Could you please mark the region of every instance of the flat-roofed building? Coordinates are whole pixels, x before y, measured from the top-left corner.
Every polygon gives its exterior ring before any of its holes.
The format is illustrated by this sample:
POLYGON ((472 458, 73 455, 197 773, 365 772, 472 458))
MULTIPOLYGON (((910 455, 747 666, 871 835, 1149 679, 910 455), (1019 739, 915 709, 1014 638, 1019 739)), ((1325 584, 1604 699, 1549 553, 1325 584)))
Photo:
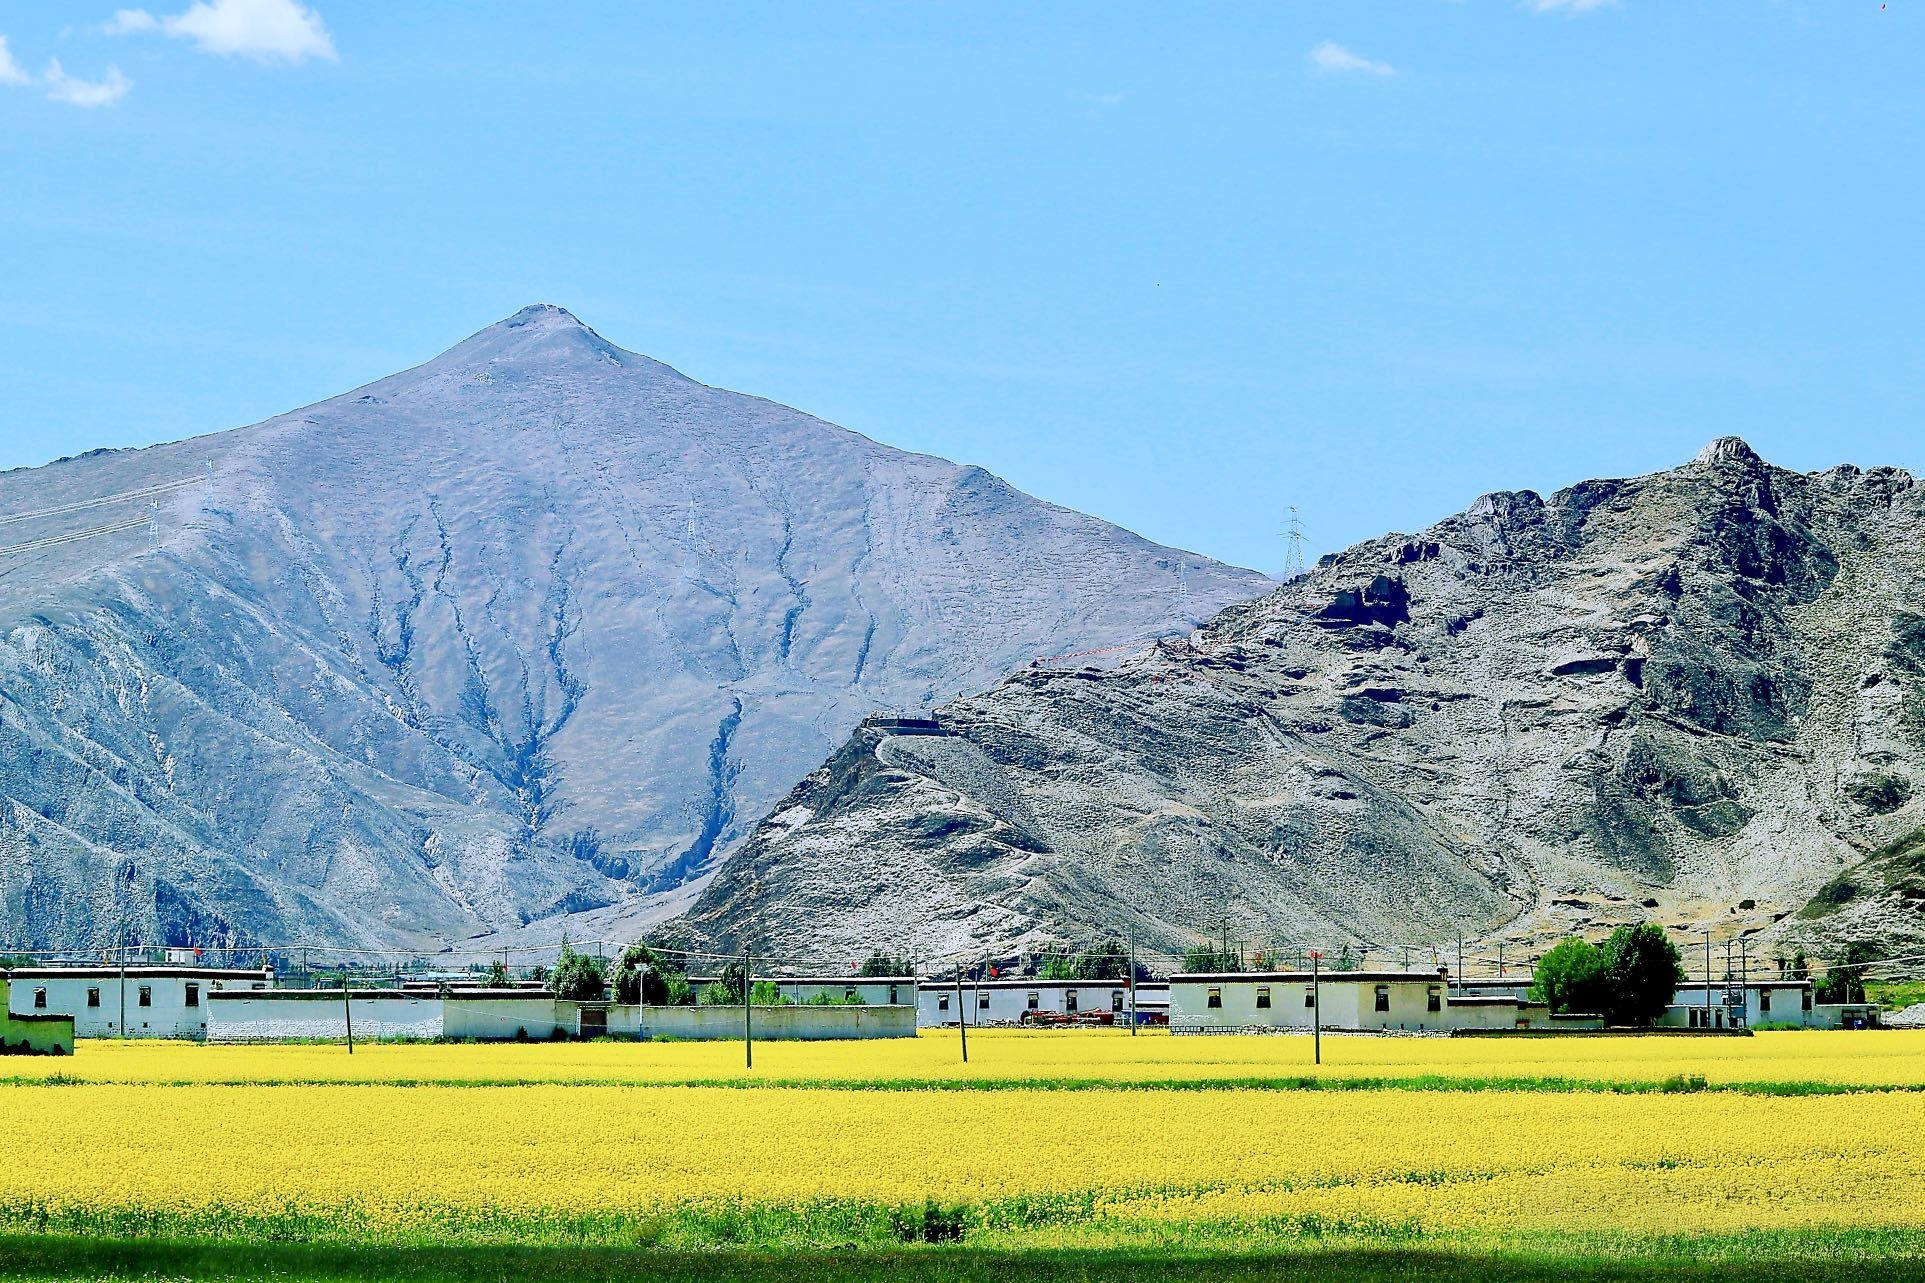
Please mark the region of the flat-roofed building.
MULTIPOLYGON (((1131 1015, 1131 986, 1127 980, 1052 980, 1016 978, 960 982, 930 977, 918 983, 918 1026, 1009 1025, 1081 1021, 1127 1025, 1131 1015)), ((1141 981, 1136 985, 1135 1008, 1139 1021, 1168 1009, 1169 985, 1160 981, 1141 981)))
POLYGON ((274 978, 271 970, 146 965, 142 966, 57 966, 22 968, 12 971, 8 1010, 17 1014, 58 1014, 72 1016, 79 1037, 205 1038, 208 995, 220 991, 269 989, 274 978))

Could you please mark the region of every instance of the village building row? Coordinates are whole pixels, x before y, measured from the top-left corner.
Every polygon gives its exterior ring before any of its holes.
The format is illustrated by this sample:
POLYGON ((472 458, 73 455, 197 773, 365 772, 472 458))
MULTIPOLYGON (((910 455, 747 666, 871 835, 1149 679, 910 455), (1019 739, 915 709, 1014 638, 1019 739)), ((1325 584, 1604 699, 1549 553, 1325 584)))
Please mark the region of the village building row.
MULTIPOLYGON (((1441 969, 1328 972, 1285 971, 1177 974, 1164 981, 1086 981, 1007 978, 979 981, 911 977, 763 976, 788 1002, 751 1011, 756 1036, 773 1040, 908 1037, 921 1028, 1069 1024, 1166 1025, 1175 1033, 1294 1031, 1424 1032, 1581 1031, 1602 1029, 1600 1016, 1555 1014, 1529 999, 1528 976, 1455 981, 1441 969)), ((562 999, 532 983, 489 989, 458 975, 434 981, 408 980, 393 987, 281 988, 271 970, 173 966, 21 968, 10 973, 5 1009, 23 1032, 42 1022, 70 1021, 71 1037, 148 1037, 240 1041, 342 1037, 351 1019, 357 1036, 502 1040, 600 1037, 730 1039, 741 1037, 742 1013, 737 1006, 656 1006, 562 999)), ((1660 1028, 1718 1032, 1765 1025, 1846 1028, 1877 1024, 1875 1004, 1816 1004, 1811 981, 1776 979, 1727 984, 1685 986, 1658 1022, 1660 1028)))

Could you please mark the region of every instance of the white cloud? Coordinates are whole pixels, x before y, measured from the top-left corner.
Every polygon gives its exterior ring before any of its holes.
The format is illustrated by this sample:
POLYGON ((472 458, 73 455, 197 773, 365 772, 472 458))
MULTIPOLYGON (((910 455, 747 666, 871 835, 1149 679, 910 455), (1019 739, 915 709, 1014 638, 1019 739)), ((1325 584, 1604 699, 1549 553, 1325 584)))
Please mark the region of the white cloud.
POLYGON ((148 11, 137 9, 124 9, 116 12, 113 18, 101 28, 103 34, 116 35, 155 30, 159 25, 158 20, 148 11))
POLYGON ((1607 7, 1615 7, 1619 0, 1525 0, 1526 7, 1537 13, 1563 12, 1571 14, 1580 14, 1607 7))
POLYGON ((260 61, 302 62, 310 58, 337 60, 336 48, 318 13, 298 0, 197 0, 179 14, 158 18, 144 9, 120 10, 105 28, 111 35, 158 30, 171 37, 191 39, 202 51, 227 56, 244 56, 260 61))
POLYGON ((5 36, 0 35, 0 86, 25 86, 33 83, 33 78, 22 69, 15 60, 5 36))
POLYGON ((1396 71, 1390 64, 1366 58, 1335 42, 1325 41, 1313 47, 1306 56, 1310 64, 1318 71, 1334 73, 1359 73, 1377 76, 1392 76, 1396 71))
POLYGON ((109 67, 105 77, 97 81, 89 81, 70 76, 65 72, 58 59, 50 59, 42 80, 49 100, 75 106, 92 108, 110 105, 120 100, 132 87, 131 82, 115 67, 109 67))

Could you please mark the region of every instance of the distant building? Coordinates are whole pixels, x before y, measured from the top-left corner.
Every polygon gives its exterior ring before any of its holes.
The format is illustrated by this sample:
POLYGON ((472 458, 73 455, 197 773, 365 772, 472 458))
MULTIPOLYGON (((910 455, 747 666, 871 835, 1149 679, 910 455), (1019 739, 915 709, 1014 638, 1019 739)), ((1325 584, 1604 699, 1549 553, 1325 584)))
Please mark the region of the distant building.
POLYGON ((55 966, 16 969, 12 973, 8 1013, 31 1015, 56 1014, 72 1017, 78 1037, 204 1038, 207 1025, 207 1000, 211 994, 225 990, 270 988, 273 971, 177 966, 55 966))
MULTIPOLYGON (((1078 1020, 1127 1026, 1131 1017, 1131 986, 1126 980, 1057 980, 1027 979, 962 980, 959 991, 955 981, 927 977, 918 983, 918 1024, 923 1027, 970 1025, 1016 1025, 1049 1021, 1078 1020)), ((1157 1022, 1169 1007, 1169 984, 1146 980, 1136 985, 1135 1010, 1139 1023, 1157 1022)))
POLYGON ((1180 973, 1169 977, 1169 1022, 1172 1032, 1187 1033, 1287 1030, 1308 1032, 1319 1023, 1324 1030, 1432 1032, 1532 1029, 1576 1030, 1602 1027, 1598 1017, 1553 1015, 1547 1007, 1511 993, 1452 994, 1446 970, 1432 971, 1283 971, 1236 973, 1180 973))

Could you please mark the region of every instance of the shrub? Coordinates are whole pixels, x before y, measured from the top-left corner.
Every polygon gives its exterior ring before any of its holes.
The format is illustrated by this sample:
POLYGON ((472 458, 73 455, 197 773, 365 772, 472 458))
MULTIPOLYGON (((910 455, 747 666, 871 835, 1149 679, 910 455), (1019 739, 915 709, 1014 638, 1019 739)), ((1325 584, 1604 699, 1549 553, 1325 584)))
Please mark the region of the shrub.
POLYGON ((1877 960, 1877 950, 1867 942, 1849 943, 1841 955, 1828 961, 1824 972, 1814 985, 1814 1000, 1823 1003, 1861 1003, 1866 1001, 1865 974, 1869 966, 1877 960))
POLYGON ((889 954, 879 949, 874 951, 860 966, 857 975, 866 978, 912 976, 917 972, 913 962, 903 956, 889 954))
POLYGON ((738 995, 730 992, 726 985, 718 981, 712 981, 703 987, 699 993, 699 1004, 705 1006, 725 1006, 738 1004, 740 1000, 738 995))

